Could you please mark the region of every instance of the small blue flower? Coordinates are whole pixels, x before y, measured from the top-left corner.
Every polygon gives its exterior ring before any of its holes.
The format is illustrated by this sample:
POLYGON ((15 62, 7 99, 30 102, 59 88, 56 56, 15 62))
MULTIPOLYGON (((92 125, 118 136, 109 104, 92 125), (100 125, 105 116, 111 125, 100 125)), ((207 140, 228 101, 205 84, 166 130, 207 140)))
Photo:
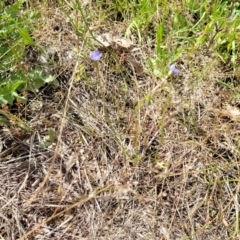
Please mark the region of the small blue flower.
POLYGON ((169 66, 169 70, 170 74, 174 75, 175 76, 179 75, 180 74, 180 70, 175 67, 177 65, 175 63, 169 66))
POLYGON ((94 61, 99 61, 103 54, 98 50, 93 50, 95 51, 91 51, 89 55, 90 59, 94 61))

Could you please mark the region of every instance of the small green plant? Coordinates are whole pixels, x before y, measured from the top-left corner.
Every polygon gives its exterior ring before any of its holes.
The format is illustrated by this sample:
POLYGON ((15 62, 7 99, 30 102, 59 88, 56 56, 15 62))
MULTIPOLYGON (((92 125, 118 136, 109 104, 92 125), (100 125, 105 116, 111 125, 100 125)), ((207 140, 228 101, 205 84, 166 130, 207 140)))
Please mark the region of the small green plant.
POLYGON ((33 92, 36 91, 46 83, 53 82, 54 78, 50 76, 43 77, 41 72, 38 68, 32 69, 24 66, 24 59, 26 55, 26 48, 30 45, 35 46, 34 40, 31 36, 30 33, 33 28, 35 22, 40 16, 39 12, 33 11, 28 12, 24 6, 25 0, 20 0, 12 5, 7 6, 1 1, 0 16, 0 63, 1 61, 0 70, 0 104, 12 104, 15 99, 25 103, 26 99, 20 95, 21 91, 25 89, 33 92))
POLYGON ((56 138, 55 131, 51 129, 49 129, 48 134, 42 142, 40 142, 39 147, 44 149, 48 147, 53 143, 56 138))

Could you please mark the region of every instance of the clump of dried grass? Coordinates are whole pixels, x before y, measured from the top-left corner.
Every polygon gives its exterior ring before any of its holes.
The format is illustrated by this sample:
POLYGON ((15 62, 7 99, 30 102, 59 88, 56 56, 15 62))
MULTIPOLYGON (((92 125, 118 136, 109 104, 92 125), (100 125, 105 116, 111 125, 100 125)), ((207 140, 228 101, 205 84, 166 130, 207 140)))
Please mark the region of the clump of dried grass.
MULTIPOLYGON (((50 89, 46 89, 37 97, 44 103, 44 107, 34 111, 29 110, 29 105, 22 109, 22 116, 33 130, 30 134, 18 133, 5 127, 1 128, 1 192, 0 237, 7 239, 186 239, 227 239, 234 233, 238 214, 239 139, 238 108, 234 106, 230 93, 224 96, 225 87, 215 82, 220 78, 213 70, 218 63, 212 62, 205 50, 196 56, 188 54, 182 59, 181 76, 164 82, 150 99, 145 98, 159 82, 158 78, 146 73, 136 74, 132 65, 115 59, 122 57, 122 52, 105 53, 104 58, 98 64, 100 79, 90 60, 81 58, 74 69, 70 64, 68 71, 72 73, 72 85, 63 83, 57 94, 49 95, 50 89), (48 134, 48 129, 53 129, 59 138, 44 150, 39 145, 48 134), (229 104, 230 108, 225 108, 225 103, 229 104), (50 168, 52 159, 55 164, 50 168)), ((49 35, 45 40, 47 45, 56 45, 67 51, 72 50, 68 42, 63 46, 52 39, 58 38, 51 30, 51 24, 46 28, 49 35)), ((147 67, 146 58, 154 55, 149 42, 137 57, 147 67)), ((53 20, 55 15, 59 10, 52 12, 53 20)), ((59 79, 65 75, 59 71, 59 79)), ((64 26, 64 18, 60 21, 64 26)))

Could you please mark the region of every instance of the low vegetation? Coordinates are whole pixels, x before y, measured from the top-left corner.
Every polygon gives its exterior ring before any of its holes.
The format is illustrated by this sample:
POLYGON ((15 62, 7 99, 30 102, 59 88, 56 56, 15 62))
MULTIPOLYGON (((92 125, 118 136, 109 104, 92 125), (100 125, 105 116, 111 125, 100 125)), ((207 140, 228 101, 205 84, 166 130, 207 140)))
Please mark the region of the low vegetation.
POLYGON ((240 61, 239 57, 240 41, 240 3, 236 1, 180 0, 175 1, 157 0, 115 1, 103 0, 63 1, 2 0, 0 4, 0 170, 1 177, 0 204, 0 239, 167 239, 182 239, 240 239, 239 229, 240 123, 240 61))

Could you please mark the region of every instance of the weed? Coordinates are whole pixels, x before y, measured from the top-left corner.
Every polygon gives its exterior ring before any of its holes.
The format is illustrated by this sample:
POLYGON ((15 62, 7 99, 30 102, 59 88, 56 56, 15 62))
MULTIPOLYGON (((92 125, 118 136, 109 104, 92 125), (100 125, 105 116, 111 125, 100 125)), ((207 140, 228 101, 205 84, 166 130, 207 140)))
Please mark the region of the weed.
POLYGON ((35 92, 46 83, 54 81, 54 78, 50 76, 44 78, 40 69, 31 69, 30 65, 24 61, 27 46, 35 46, 35 42, 31 36, 30 32, 34 28, 34 23, 40 16, 37 11, 25 11, 23 13, 25 1, 17 1, 17 2, 7 7, 3 5, 1 8, 0 29, 0 58, 1 62, 0 71, 0 104, 13 104, 14 99, 17 99, 25 103, 26 99, 18 93, 25 89, 35 92))

